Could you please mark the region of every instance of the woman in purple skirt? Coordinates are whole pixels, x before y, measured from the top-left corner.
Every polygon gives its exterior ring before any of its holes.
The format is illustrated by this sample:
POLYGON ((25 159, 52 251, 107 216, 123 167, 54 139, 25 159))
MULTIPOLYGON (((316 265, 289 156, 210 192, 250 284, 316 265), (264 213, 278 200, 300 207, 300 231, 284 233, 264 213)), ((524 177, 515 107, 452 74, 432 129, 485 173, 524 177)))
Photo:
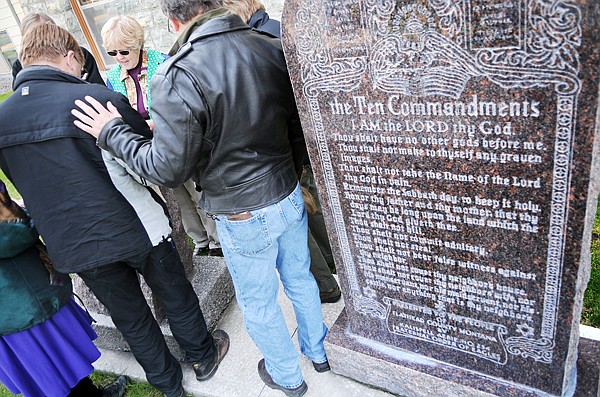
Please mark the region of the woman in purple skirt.
POLYGON ((87 376, 93 371, 92 363, 99 358, 100 353, 93 343, 96 334, 90 325, 92 318, 72 300, 72 286, 69 276, 59 274, 54 271, 29 217, 8 195, 5 185, 0 180, 0 381, 14 394, 22 394, 26 397, 53 397, 76 396, 96 397, 107 396, 123 396, 128 378, 122 375, 116 383, 102 389, 95 386, 87 376))

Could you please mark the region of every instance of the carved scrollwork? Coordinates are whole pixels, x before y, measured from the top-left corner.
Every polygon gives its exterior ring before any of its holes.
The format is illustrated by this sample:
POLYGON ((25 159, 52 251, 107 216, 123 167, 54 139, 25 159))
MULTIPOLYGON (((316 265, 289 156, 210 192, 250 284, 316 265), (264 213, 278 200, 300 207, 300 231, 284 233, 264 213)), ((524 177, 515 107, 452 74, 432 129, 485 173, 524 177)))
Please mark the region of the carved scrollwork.
POLYGON ((329 64, 319 64, 315 65, 306 76, 304 91, 308 97, 314 97, 319 95, 319 91, 349 92, 357 88, 361 81, 361 77, 366 71, 367 64, 365 58, 351 58, 337 62, 333 62, 329 64))
POLYGON ((548 338, 532 339, 524 337, 510 337, 506 339, 505 343, 508 353, 526 358, 532 358, 536 361, 547 363, 552 363, 552 359, 554 346, 554 342, 548 338))
POLYGON ((353 305, 356 311, 360 313, 364 314, 383 320, 387 319, 390 309, 389 304, 387 307, 378 301, 363 295, 358 291, 353 293, 353 305))
POLYGON ((439 22, 439 27, 444 35, 450 39, 461 45, 464 44, 464 40, 463 33, 465 28, 464 23, 465 18, 461 4, 462 3, 452 0, 429 0, 429 4, 433 8, 440 19, 439 22))
POLYGON ((525 49, 508 50, 504 49, 491 49, 481 50, 478 55, 478 59, 482 64, 527 68, 544 68, 561 71, 568 71, 576 75, 579 69, 579 57, 577 49, 581 44, 580 11, 576 6, 561 0, 533 0, 528 3, 527 22, 528 26, 525 49))
POLYGON ((389 34, 389 30, 390 28, 388 22, 397 2, 388 0, 365 0, 365 8, 366 14, 371 16, 367 21, 368 27, 375 39, 389 34))
POLYGON ((323 50, 321 43, 314 38, 322 36, 321 26, 317 24, 312 23, 315 13, 320 12, 320 2, 310 1, 303 5, 303 8, 299 9, 296 14, 295 27, 297 52, 301 69, 301 79, 306 82, 318 77, 321 73, 319 73, 318 68, 327 65, 329 61, 326 54, 323 50))

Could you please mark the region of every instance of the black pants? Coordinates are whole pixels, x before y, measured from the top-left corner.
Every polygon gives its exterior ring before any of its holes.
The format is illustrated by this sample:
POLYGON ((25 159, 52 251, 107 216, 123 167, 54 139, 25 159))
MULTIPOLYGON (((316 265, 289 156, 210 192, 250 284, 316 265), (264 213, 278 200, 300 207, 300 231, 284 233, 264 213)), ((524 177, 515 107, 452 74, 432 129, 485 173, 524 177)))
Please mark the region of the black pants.
POLYGON ((80 380, 78 384, 73 387, 67 397, 103 397, 103 391, 93 384, 93 383, 89 377, 86 377, 80 380))
POLYGON ((148 382, 168 396, 175 395, 181 391, 182 373, 180 365, 169 351, 162 333, 146 302, 141 290, 137 272, 141 273, 165 311, 172 332, 179 345, 186 353, 186 359, 193 362, 200 362, 211 359, 215 353, 212 336, 208 332, 197 296, 185 274, 183 265, 174 245, 170 239, 154 247, 148 256, 127 262, 119 262, 78 273, 95 295, 109 310, 112 320, 123 335, 136 359, 144 369, 148 382))

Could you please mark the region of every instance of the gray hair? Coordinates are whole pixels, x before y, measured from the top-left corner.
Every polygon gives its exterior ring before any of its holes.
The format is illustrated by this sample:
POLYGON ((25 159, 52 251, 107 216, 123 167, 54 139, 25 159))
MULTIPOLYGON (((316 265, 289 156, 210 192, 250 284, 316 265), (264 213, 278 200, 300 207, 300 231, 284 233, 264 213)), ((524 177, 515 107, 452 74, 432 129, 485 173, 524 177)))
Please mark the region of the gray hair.
POLYGON ((168 18, 172 18, 182 23, 186 23, 201 14, 218 8, 222 6, 221 0, 160 0, 160 6, 162 11, 168 18))

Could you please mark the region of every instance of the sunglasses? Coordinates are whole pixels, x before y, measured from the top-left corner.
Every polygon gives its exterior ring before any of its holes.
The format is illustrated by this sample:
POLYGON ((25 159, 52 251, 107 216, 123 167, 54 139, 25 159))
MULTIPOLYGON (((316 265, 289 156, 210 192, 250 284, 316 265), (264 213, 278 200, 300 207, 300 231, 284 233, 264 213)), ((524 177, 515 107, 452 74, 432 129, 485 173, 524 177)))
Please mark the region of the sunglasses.
POLYGON ((113 56, 113 57, 117 55, 118 52, 121 55, 126 56, 130 54, 130 51, 128 50, 114 50, 112 51, 107 51, 107 53, 109 56, 113 56))

